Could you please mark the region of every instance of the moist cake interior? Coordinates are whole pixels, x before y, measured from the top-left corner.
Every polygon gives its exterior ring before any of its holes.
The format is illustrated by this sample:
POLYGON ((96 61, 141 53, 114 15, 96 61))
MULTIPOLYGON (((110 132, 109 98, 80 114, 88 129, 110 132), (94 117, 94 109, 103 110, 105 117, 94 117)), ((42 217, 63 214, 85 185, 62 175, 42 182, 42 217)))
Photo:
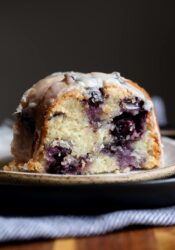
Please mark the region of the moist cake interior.
MULTIPOLYGON (((49 173, 60 174, 79 174, 89 172, 101 173, 110 171, 111 172, 118 170, 126 170, 126 168, 134 169, 144 167, 144 163, 148 154, 144 148, 147 142, 146 125, 146 120, 148 112, 144 107, 144 102, 138 98, 125 98, 121 100, 108 100, 116 97, 104 96, 101 90, 95 90, 89 92, 89 98, 79 100, 72 98, 68 98, 63 101, 61 105, 57 105, 48 120, 48 128, 44 148, 44 156, 47 163, 46 171, 49 173), (111 113, 104 114, 109 102, 115 102, 114 109, 111 109, 111 113), (138 148, 137 144, 142 139, 142 145, 143 149, 138 148), (139 155, 135 153, 139 150, 139 155)), ((21 121, 26 129, 32 134, 35 130, 34 120, 32 120, 32 111, 24 109, 21 115, 21 121)))

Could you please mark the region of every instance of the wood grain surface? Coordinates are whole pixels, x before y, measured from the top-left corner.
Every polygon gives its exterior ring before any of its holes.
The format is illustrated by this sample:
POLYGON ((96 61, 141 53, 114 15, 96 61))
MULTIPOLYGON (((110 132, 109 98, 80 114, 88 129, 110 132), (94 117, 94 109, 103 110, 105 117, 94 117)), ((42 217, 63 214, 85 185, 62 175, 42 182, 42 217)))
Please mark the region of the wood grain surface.
POLYGON ((39 241, 23 243, 3 244, 0 245, 0 250, 61 250, 94 250, 100 249, 101 250, 107 249, 112 250, 127 250, 125 249, 134 250, 175 250, 175 227, 156 227, 154 228, 141 228, 129 229, 102 236, 98 236, 85 238, 67 239, 63 239, 48 241, 39 241))

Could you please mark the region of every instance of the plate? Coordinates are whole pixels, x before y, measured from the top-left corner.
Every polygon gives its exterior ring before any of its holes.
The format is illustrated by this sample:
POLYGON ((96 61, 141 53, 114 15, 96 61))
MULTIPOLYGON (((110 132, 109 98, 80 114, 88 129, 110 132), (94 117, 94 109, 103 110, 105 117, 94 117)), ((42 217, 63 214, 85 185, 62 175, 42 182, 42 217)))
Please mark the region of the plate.
POLYGON ((11 172, 6 172, 0 171, 0 191, 1 203, 0 210, 1 214, 18 214, 23 215, 30 214, 34 215, 53 214, 96 214, 110 212, 119 209, 123 209, 148 208, 173 205, 175 204, 175 178, 172 176, 175 175, 175 141, 168 138, 163 138, 165 161, 164 166, 156 169, 144 171, 142 170, 129 173, 81 176, 40 174, 11 172))

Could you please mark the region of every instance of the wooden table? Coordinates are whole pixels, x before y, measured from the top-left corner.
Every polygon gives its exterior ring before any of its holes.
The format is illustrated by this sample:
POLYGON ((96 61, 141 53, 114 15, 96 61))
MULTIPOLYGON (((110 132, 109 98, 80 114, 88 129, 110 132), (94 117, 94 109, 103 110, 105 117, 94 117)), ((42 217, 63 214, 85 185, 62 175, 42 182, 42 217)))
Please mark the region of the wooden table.
POLYGON ((40 241, 24 243, 8 244, 0 245, 0 250, 98 250, 98 249, 102 250, 107 249, 112 250, 116 249, 117 250, 127 250, 125 249, 134 250, 175 250, 175 227, 157 227, 155 228, 145 228, 129 229, 102 236, 84 238, 74 239, 64 239, 48 241, 40 241))

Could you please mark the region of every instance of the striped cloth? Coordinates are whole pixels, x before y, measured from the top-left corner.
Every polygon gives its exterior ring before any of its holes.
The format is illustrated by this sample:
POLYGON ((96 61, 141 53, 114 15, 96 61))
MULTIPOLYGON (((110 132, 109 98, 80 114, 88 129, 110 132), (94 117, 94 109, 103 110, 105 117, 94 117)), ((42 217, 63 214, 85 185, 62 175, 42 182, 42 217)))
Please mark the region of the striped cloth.
POLYGON ((69 237, 85 236, 98 235, 103 234, 117 230, 122 229, 131 225, 141 225, 162 226, 175 225, 175 206, 173 207, 157 209, 134 210, 122 211, 117 211, 112 213, 95 216, 58 216, 36 217, 0 217, 0 242, 12 241, 17 240, 25 240, 36 239, 40 238, 47 239, 69 237))

